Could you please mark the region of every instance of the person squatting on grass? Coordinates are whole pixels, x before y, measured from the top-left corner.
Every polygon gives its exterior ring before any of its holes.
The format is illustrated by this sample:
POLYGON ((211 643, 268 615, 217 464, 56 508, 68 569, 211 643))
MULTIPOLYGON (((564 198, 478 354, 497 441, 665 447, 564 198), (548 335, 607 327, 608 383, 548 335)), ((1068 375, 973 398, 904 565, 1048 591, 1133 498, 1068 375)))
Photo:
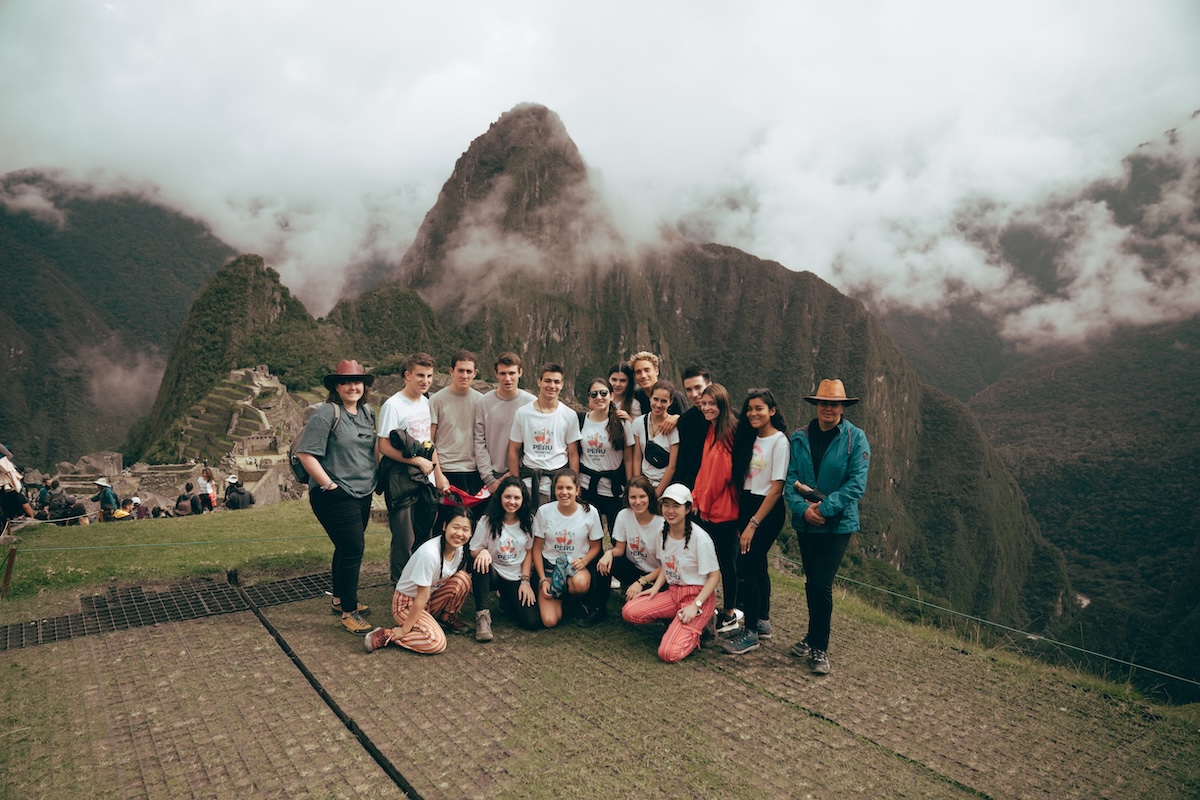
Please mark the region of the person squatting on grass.
POLYGON ((472 586, 472 579, 465 570, 467 565, 466 546, 472 534, 472 519, 470 511, 460 504, 444 508, 442 534, 425 542, 412 555, 406 564, 393 596, 392 611, 397 624, 395 628, 375 628, 366 636, 365 649, 369 653, 391 644, 423 654, 438 654, 445 650, 447 642, 443 627, 453 633, 465 633, 470 630, 458 617, 472 586))
POLYGON ((598 573, 606 578, 611 575, 620 581, 624 598, 626 602, 652 585, 661 566, 657 556, 657 541, 663 529, 664 520, 658 513, 658 502, 652 483, 642 475, 631 480, 626 490, 627 507, 619 512, 612 533, 614 546, 601 557, 597 567, 598 573))
POLYGON ((508 611, 522 628, 533 631, 542 625, 530 579, 534 555, 533 516, 529 495, 520 478, 509 475, 502 480, 488 503, 484 515, 478 522, 469 546, 474 562, 473 592, 476 610, 476 641, 487 642, 493 639, 489 598, 494 591, 499 590, 501 597, 501 607, 508 611))
POLYGON ((690 491, 681 484, 672 484, 661 494, 660 509, 665 522, 655 552, 662 565, 652 585, 627 602, 622 611, 623 619, 633 624, 648 624, 661 620, 671 620, 659 644, 658 657, 666 663, 676 663, 698 649, 702 633, 715 612, 715 592, 721 576, 713 542, 707 533, 688 518, 693 504, 690 491))
POLYGON ((367 401, 367 391, 375 379, 355 360, 342 360, 333 374, 325 376, 324 384, 329 393, 326 403, 320 405, 304 429, 296 451, 300 462, 309 475, 308 493, 312 510, 334 545, 331 569, 334 614, 340 614, 342 627, 361 636, 372 628, 361 616, 370 610, 358 601, 358 582, 364 550, 364 532, 369 520, 371 499, 376 483, 376 464, 374 456, 374 418, 367 401), (335 417, 335 404, 341 407, 340 419, 335 417))
POLYGON ((842 380, 822 380, 815 395, 803 399, 816 406, 817 416, 806 426, 795 431, 791 436, 790 458, 784 493, 787 504, 792 511, 806 581, 805 586, 809 620, 808 634, 790 650, 796 657, 807 658, 813 673, 828 674, 831 666, 827 655, 833 606, 832 587, 836 573, 852 535, 859 530, 858 502, 865 490, 870 458, 870 448, 863 431, 843 418, 844 409, 858 402, 859 398, 846 396, 842 380))
POLYGON ((729 654, 743 654, 759 648, 759 638, 771 638, 772 628, 769 620, 771 587, 767 560, 769 551, 779 535, 785 520, 784 505, 781 501, 789 460, 789 443, 785 433, 786 424, 770 389, 751 389, 743 404, 733 444, 732 471, 735 483, 741 483, 742 490, 739 502, 739 555, 737 560, 738 602, 744 613, 744 631, 721 645, 729 654))
MULTIPOLYGON (((552 488, 556 502, 539 507, 534 520, 534 537, 541 540, 539 552, 534 555, 534 563, 539 579, 538 605, 543 625, 552 629, 562 620, 566 596, 587 597, 594 577, 592 573, 601 553, 603 532, 599 515, 594 508, 578 499, 578 477, 574 470, 567 468, 559 471, 553 477, 552 488)), ((585 612, 585 618, 597 612, 590 610, 585 612)))

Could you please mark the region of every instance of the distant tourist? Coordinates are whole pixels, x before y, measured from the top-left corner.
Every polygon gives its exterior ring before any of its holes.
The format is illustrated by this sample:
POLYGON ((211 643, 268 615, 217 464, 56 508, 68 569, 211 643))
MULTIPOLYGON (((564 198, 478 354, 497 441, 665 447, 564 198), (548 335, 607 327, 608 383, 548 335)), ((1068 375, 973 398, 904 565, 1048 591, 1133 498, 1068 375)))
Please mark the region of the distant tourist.
POLYGON ((126 498, 121 503, 120 508, 114 512, 113 517, 114 521, 130 521, 136 519, 133 515, 133 508, 134 504, 132 498, 126 498))
POLYGON ((559 398, 564 385, 564 370, 560 364, 549 362, 540 367, 538 382, 539 393, 534 402, 517 409, 509 436, 508 471, 524 479, 537 506, 550 501, 550 475, 566 466, 577 473, 579 465, 579 420, 576 412, 560 402, 559 398))
POLYGON ((33 518, 35 513, 25 493, 22 481, 22 476, 11 459, 11 453, 5 448, 0 456, 0 531, 7 520, 23 517, 33 518))
POLYGON ((133 513, 137 520, 144 520, 150 518, 150 509, 144 504, 143 504, 139 496, 134 496, 132 499, 134 509, 133 513))
MULTIPOLYGON (((534 522, 534 537, 539 540, 534 558, 534 566, 539 578, 538 605, 543 625, 548 628, 557 626, 564 616, 564 601, 571 597, 587 598, 594 580, 601 580, 594 574, 602 551, 603 528, 597 510, 578 498, 579 490, 577 472, 565 467, 553 476, 553 491, 556 502, 543 505, 537 511, 534 522)), ((599 621, 605 612, 600 607, 585 608, 579 621, 586 626, 599 621)))
POLYGON ((89 499, 100 504, 100 509, 98 517, 98 522, 109 522, 113 520, 118 509, 119 503, 117 496, 110 482, 106 478, 102 477, 92 482, 100 488, 96 494, 89 499))
POLYGON ((821 380, 816 394, 803 399, 816 406, 817 416, 806 426, 795 431, 791 438, 789 467, 783 494, 792 513, 805 575, 808 616, 808 633, 790 651, 797 657, 807 659, 814 674, 828 674, 830 670, 828 651, 833 603, 832 589, 835 576, 851 537, 859 528, 858 503, 866 487, 871 450, 863 431, 843 418, 844 409, 860 401, 858 397, 847 397, 842 380, 821 380))
POLYGON ((86 525, 90 524, 88 513, 84 504, 74 495, 67 495, 66 499, 68 504, 67 525, 72 526, 86 525))
POLYGON ((216 502, 216 481, 211 470, 207 467, 204 467, 199 478, 197 480, 199 501, 201 512, 210 512, 214 510, 216 502))
POLYGON ((255 504, 255 499, 253 494, 245 488, 242 481, 235 475, 231 475, 226 479, 230 486, 226 494, 225 505, 228 510, 239 510, 249 508, 255 504))
POLYGON ((652 585, 627 602, 622 611, 623 619, 633 624, 648 624, 661 621, 669 622, 658 648, 658 658, 668 663, 675 663, 685 658, 699 647, 702 634, 715 612, 716 603, 715 592, 721 576, 712 540, 704 530, 689 519, 692 503, 691 492, 681 484, 672 484, 663 492, 660 502, 660 511, 666 523, 657 541, 655 554, 662 566, 652 585))
POLYGON ((392 611, 398 627, 373 629, 366 637, 365 648, 368 653, 389 645, 394 645, 423 654, 439 654, 447 648, 446 632, 462 634, 471 630, 458 616, 472 587, 472 579, 466 571, 467 559, 466 546, 472 535, 472 516, 463 505, 449 506, 443 516, 444 522, 441 535, 422 544, 407 562, 393 594, 392 611))
POLYGON ((744 612, 744 631, 722 644, 729 654, 744 654, 759 648, 759 640, 772 637, 773 632, 769 617, 771 588, 768 566, 768 553, 781 532, 786 517, 782 497, 789 461, 789 443, 785 432, 786 422, 770 389, 751 389, 743 403, 733 444, 732 473, 735 485, 741 487, 738 523, 739 532, 737 570, 738 587, 737 592, 738 607, 744 612))
POLYGON ((395 464, 381 463, 380 472, 388 516, 391 541, 389 557, 391 582, 397 582, 416 547, 429 538, 437 513, 436 492, 427 491, 425 484, 432 486, 432 476, 437 466, 438 456, 432 445, 429 403, 426 393, 431 385, 434 371, 433 357, 425 353, 414 353, 405 363, 403 388, 385 401, 380 408, 377 423, 376 456, 392 460, 395 464), (391 438, 393 432, 411 446, 403 450, 394 445, 391 438), (417 473, 416 480, 392 480, 393 471, 402 479, 417 473))
POLYGON ((431 435, 438 457, 437 467, 434 472, 436 488, 445 494, 451 485, 471 495, 477 494, 484 486, 475 466, 474 431, 476 406, 482 395, 471 386, 477 374, 476 364, 479 358, 468 350, 458 350, 452 358, 450 383, 431 397, 429 403, 431 435))
POLYGON ((477 523, 469 546, 473 561, 474 572, 472 588, 476 607, 476 641, 488 642, 493 639, 489 601, 495 592, 499 591, 501 604, 523 629, 532 630, 542 627, 531 580, 534 556, 533 513, 529 495, 520 479, 514 476, 506 476, 492 495, 484 513, 477 523))
POLYGON ((516 353, 506 352, 498 356, 494 366, 497 384, 496 389, 483 395, 476 404, 473 440, 476 466, 479 476, 492 494, 497 492, 500 481, 509 475, 508 452, 513 420, 518 409, 534 401, 535 395, 520 388, 519 384, 522 374, 521 359, 516 353))
POLYGON ((190 481, 185 484, 185 490, 177 497, 174 508, 175 516, 185 516, 201 513, 202 506, 199 496, 195 493, 193 484, 190 481))
POLYGON ((312 509, 334 546, 331 570, 332 612, 338 615, 345 630, 361 636, 372 629, 362 615, 369 613, 368 607, 358 602, 358 584, 365 543, 364 534, 369 520, 371 500, 376 483, 375 440, 375 419, 368 402, 368 390, 375 378, 355 360, 342 360, 334 373, 325 376, 324 384, 328 392, 327 402, 319 406, 305 427, 296 452, 309 477, 308 494, 312 509))

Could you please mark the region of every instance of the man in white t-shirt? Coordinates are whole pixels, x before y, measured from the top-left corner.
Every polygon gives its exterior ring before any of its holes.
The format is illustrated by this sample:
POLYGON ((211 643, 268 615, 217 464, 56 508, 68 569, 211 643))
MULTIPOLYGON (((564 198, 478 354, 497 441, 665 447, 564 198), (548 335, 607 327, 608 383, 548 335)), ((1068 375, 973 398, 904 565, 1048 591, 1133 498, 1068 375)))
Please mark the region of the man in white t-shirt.
POLYGON ((533 402, 518 409, 513 419, 508 454, 508 472, 528 479, 531 495, 537 498, 537 506, 549 501, 551 493, 550 481, 554 471, 568 466, 578 474, 580 429, 577 413, 559 401, 564 382, 562 365, 553 362, 542 365, 538 381, 539 395, 533 402))
POLYGON ((535 395, 519 388, 519 381, 522 375, 521 359, 516 353, 504 352, 497 357, 495 365, 497 388, 481 397, 476 405, 474 429, 474 443, 475 461, 479 476, 490 492, 495 493, 501 480, 508 475, 508 451, 513 419, 518 409, 534 401, 535 395))
MULTIPOLYGON (((384 402, 377 416, 376 459, 386 458, 398 463, 387 466, 396 469, 415 467, 431 482, 438 467, 436 450, 429 458, 422 455, 407 456, 391 444, 389 436, 394 431, 403 431, 416 442, 432 442, 431 419, 428 400, 425 394, 432 382, 434 363, 432 356, 424 353, 415 353, 406 362, 403 389, 384 402)), ((436 514, 436 504, 429 492, 419 492, 403 497, 392 496, 388 481, 384 481, 384 494, 388 509, 389 527, 391 531, 390 564, 392 583, 397 582, 412 552, 430 536, 436 514)))
POLYGON ((434 443, 438 459, 438 467, 434 474, 436 486, 440 492, 447 493, 451 484, 471 495, 478 493, 483 486, 475 466, 474 437, 475 412, 477 404, 482 395, 471 387, 476 375, 477 356, 468 350, 460 350, 453 355, 450 383, 431 397, 429 401, 431 420, 431 439, 434 443))

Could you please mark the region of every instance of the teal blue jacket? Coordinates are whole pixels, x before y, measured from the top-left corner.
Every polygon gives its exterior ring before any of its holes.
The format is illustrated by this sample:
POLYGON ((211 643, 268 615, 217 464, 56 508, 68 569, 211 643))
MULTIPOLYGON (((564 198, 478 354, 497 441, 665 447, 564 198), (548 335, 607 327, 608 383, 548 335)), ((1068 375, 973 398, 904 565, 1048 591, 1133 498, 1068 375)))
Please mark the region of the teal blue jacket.
POLYGON ((839 425, 839 430, 823 455, 819 481, 814 474, 807 425, 795 431, 791 436, 789 469, 784 487, 784 498, 793 515, 793 526, 796 531, 848 534, 859 531, 858 501, 865 491, 870 457, 870 447, 862 430, 843 418, 839 425), (825 526, 813 526, 802 518, 809 504, 794 487, 797 481, 814 488, 826 496, 817 509, 826 520, 825 526))

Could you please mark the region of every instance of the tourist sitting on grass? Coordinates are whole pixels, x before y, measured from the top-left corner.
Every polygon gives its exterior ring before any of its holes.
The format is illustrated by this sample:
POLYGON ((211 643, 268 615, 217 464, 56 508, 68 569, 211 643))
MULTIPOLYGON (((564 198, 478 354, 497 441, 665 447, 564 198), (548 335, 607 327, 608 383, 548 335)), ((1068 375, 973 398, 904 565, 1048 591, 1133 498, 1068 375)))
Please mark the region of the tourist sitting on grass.
POLYGON ((392 611, 398 626, 390 629, 381 627, 373 629, 365 638, 365 648, 368 653, 389 645, 394 645, 423 654, 439 654, 447 648, 445 632, 466 633, 471 629, 458 617, 473 582, 466 570, 466 545, 472 536, 472 518, 469 510, 459 504, 447 508, 443 513, 444 524, 441 535, 422 544, 407 561, 393 596, 392 611))
POLYGON ((121 503, 119 509, 114 512, 113 519, 117 521, 134 520, 133 513, 134 504, 132 498, 126 498, 121 503))
POLYGON ((678 662, 698 648, 703 630, 715 612, 715 591, 721 579, 715 548, 708 534, 688 518, 692 505, 691 492, 681 484, 671 484, 663 493, 660 500, 660 511, 666 523, 658 543, 657 556, 663 566, 651 587, 641 592, 623 607, 623 618, 634 625, 669 620, 669 625, 660 642, 657 655, 668 664, 678 662))
POLYGON ((653 484, 644 476, 637 476, 631 480, 625 494, 628 507, 618 513, 613 529, 614 547, 603 555, 598 564, 598 573, 606 578, 611 575, 619 580, 625 600, 630 600, 652 585, 661 565, 656 557, 657 539, 661 536, 664 520, 658 513, 658 503, 653 484))
MULTIPOLYGON (((564 599, 571 595, 582 599, 588 595, 592 580, 591 572, 601 553, 603 529, 596 509, 578 499, 579 487, 577 473, 568 467, 555 472, 551 489, 557 502, 544 505, 535 513, 534 536, 542 541, 538 553, 534 557, 534 565, 539 577, 538 604, 543 625, 548 628, 554 627, 562 620, 564 599)), ((598 608, 585 611, 584 620, 601 613, 598 608)))
POLYGON ((493 640, 489 599, 494 591, 500 590, 502 608, 506 608, 522 628, 534 630, 540 627, 540 618, 530 580, 534 557, 533 514, 528 491, 519 477, 509 475, 502 480, 488 503, 484 516, 477 523, 470 547, 474 562, 473 591, 476 609, 476 641, 485 642, 493 640))

